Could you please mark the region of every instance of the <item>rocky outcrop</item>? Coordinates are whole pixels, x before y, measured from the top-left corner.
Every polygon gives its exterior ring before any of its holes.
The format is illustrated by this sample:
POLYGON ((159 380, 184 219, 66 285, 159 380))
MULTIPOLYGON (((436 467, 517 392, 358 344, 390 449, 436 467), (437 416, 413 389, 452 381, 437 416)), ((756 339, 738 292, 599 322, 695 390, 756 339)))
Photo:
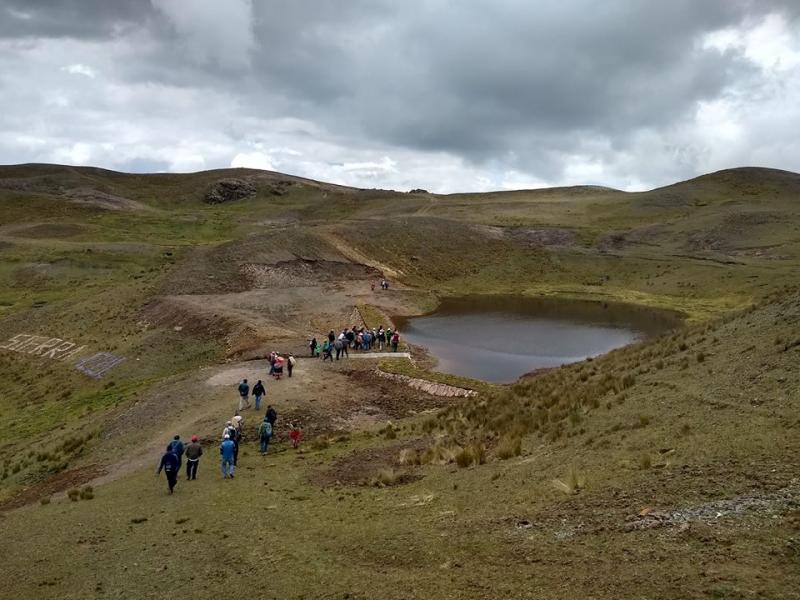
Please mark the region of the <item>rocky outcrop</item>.
POLYGON ((245 180, 232 178, 219 180, 208 190, 203 200, 209 204, 216 204, 239 200, 251 197, 256 194, 256 187, 250 182, 245 180))

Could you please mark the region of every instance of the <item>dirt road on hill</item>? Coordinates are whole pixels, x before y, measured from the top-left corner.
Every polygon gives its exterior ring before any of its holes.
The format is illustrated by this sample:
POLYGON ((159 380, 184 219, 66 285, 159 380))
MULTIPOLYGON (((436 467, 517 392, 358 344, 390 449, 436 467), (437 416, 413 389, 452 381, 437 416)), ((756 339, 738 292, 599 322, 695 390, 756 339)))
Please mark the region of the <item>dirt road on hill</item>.
POLYGON ((204 460, 216 464, 216 449, 223 426, 237 411, 239 398, 237 386, 245 377, 252 386, 260 378, 268 391, 258 412, 251 395, 251 407, 243 411, 245 444, 256 444, 256 430, 269 403, 276 408, 279 415, 273 444, 287 443, 289 422, 299 423, 304 431, 304 439, 333 436, 438 408, 454 400, 434 396, 379 377, 372 372, 374 361, 367 359, 357 360, 345 359, 332 363, 324 363, 318 358, 300 358, 291 378, 285 375, 277 381, 267 375, 266 360, 248 361, 206 368, 175 379, 118 413, 109 420, 94 455, 109 458, 64 472, 58 477, 30 487, 15 501, 0 507, 0 511, 16 508, 38 501, 43 496, 63 497, 66 490, 79 485, 101 486, 140 469, 156 466, 167 444, 178 433, 184 441, 197 434, 208 451, 204 460))

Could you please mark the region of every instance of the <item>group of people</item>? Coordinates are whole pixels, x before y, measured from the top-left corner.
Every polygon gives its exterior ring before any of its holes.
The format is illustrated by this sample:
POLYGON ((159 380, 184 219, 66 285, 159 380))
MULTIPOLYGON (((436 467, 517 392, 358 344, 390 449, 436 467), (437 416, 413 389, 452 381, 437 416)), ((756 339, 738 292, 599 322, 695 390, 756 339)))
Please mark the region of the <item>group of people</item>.
POLYGON ((203 450, 197 436, 193 435, 190 443, 185 445, 179 435, 175 435, 173 439, 168 443, 165 454, 162 457, 156 474, 159 475, 163 469, 168 483, 169 493, 172 494, 176 485, 180 470, 182 466, 184 455, 186 458, 186 471, 187 481, 195 480, 197 476, 197 472, 200 458, 203 454, 203 450))
POLYGON ((349 357, 349 349, 364 351, 376 350, 382 351, 391 347, 393 353, 397 351, 400 339, 399 331, 394 331, 389 327, 385 329, 382 325, 378 329, 354 326, 350 328, 345 328, 338 335, 331 329, 320 345, 316 337, 312 338, 309 343, 311 357, 321 357, 323 361, 328 360, 334 361, 334 351, 336 360, 345 357, 349 357))
POLYGON ((278 381, 283 374, 284 365, 286 365, 288 377, 292 377, 292 371, 297 361, 291 352, 285 357, 273 351, 268 357, 269 365, 269 375, 274 377, 278 381))
MULTIPOLYGON (((200 458, 203 454, 203 448, 197 436, 193 435, 189 444, 184 444, 179 435, 175 435, 168 445, 156 472, 157 476, 164 470, 167 480, 169 493, 173 494, 185 456, 186 460, 186 481, 196 480, 200 458)), ((231 420, 227 421, 222 431, 220 449, 221 471, 223 479, 234 479, 239 456, 239 449, 244 437, 244 419, 238 412, 231 420)), ((278 415, 274 407, 267 405, 266 412, 257 430, 261 456, 266 455, 275 432, 275 428, 278 415)), ((290 422, 289 439, 294 449, 299 447, 302 430, 299 424, 290 422)))

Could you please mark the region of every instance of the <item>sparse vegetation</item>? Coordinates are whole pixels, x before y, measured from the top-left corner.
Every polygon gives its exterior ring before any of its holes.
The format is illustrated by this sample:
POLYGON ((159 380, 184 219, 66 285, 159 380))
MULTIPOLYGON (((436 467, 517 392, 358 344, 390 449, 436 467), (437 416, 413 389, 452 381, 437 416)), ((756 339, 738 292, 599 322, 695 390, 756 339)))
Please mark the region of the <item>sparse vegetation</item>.
POLYGON ((564 493, 569 495, 576 494, 585 488, 586 483, 585 478, 578 470, 576 466, 572 464, 565 478, 552 480, 555 488, 564 493))

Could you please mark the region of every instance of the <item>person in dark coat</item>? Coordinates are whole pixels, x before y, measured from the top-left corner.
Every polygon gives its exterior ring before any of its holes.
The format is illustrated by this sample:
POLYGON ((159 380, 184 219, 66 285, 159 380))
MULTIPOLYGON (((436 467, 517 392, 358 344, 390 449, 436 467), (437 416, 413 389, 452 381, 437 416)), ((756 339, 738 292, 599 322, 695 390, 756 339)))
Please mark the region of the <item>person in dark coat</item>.
POLYGON ((266 410, 265 419, 269 422, 272 427, 274 432, 275 424, 278 416, 276 410, 270 405, 268 405, 266 410))
POLYGON ((262 397, 266 394, 265 388, 261 380, 258 380, 252 390, 252 394, 255 398, 255 409, 260 411, 260 406, 262 397))
POLYGON ((310 351, 311 353, 311 357, 313 357, 317 356, 317 352, 316 348, 318 343, 316 338, 314 337, 309 344, 310 351))
POLYGON ((200 444, 196 435, 193 435, 191 439, 191 443, 186 446, 185 451, 187 459, 187 480, 195 480, 199 464, 199 460, 203 452, 202 446, 200 444))
POLYGON ((178 459, 178 465, 177 470, 180 471, 182 464, 182 458, 185 450, 185 446, 181 440, 179 435, 175 435, 173 440, 170 442, 169 446, 173 448, 173 452, 175 453, 178 459))
POLYGON ((177 483, 179 464, 179 460, 173 449, 173 444, 171 443, 162 457, 156 474, 159 475, 163 469, 167 479, 170 494, 172 494, 177 483))

